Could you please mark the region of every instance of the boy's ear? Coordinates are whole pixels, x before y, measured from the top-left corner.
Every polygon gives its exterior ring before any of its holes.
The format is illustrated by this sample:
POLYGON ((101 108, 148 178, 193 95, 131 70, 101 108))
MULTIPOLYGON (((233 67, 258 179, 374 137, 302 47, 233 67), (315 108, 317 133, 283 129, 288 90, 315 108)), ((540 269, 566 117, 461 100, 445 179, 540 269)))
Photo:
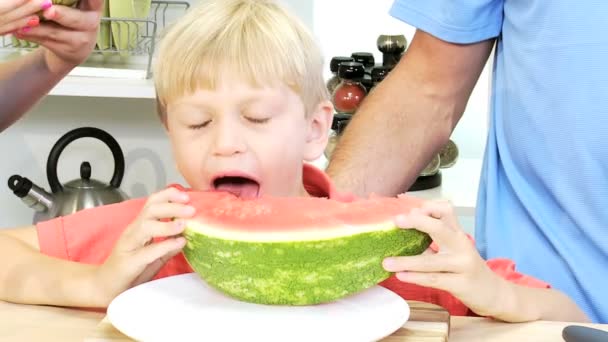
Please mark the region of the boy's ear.
POLYGON ((313 161, 319 158, 324 152, 328 142, 329 134, 332 125, 334 108, 330 101, 324 101, 319 103, 313 113, 310 114, 309 123, 309 130, 307 140, 307 144, 304 159, 306 161, 313 161))

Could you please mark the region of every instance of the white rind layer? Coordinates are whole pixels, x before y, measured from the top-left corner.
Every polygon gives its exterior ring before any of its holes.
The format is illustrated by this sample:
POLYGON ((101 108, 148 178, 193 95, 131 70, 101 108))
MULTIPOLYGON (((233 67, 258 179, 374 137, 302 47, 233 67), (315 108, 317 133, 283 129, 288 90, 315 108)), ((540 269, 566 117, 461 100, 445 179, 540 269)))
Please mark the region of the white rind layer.
POLYGON ((187 222, 186 229, 214 238, 237 241, 250 242, 293 242, 327 240, 349 236, 364 233, 386 231, 394 229, 398 229, 393 221, 386 221, 375 224, 357 225, 349 225, 345 224, 338 227, 324 227, 316 229, 296 230, 290 230, 270 232, 263 232, 258 230, 246 231, 242 230, 238 231, 231 228, 223 228, 213 225, 192 220, 187 222))

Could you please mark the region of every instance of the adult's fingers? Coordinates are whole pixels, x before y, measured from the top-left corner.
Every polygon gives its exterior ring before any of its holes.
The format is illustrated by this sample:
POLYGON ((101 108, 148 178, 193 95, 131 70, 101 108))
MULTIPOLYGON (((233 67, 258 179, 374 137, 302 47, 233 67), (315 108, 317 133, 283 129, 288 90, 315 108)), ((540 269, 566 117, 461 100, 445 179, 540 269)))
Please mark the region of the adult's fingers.
POLYGON ((88 11, 92 11, 96 12, 101 13, 102 10, 104 5, 104 0, 80 0, 79 7, 81 10, 88 11))
POLYGON ((16 20, 35 15, 38 11, 44 10, 52 6, 51 0, 32 0, 28 1, 18 0, 2 0, 0 3, 0 22, 4 22, 4 23, 16 20))
POLYGON ((20 29, 31 30, 32 27, 39 25, 39 18, 36 16, 29 16, 31 17, 26 17, 15 20, 2 24, 3 20, 0 23, 0 35, 4 35, 9 33, 18 32, 20 29), (26 29, 24 28, 29 27, 26 29))
POLYGON ((99 24, 100 17, 100 13, 95 11, 84 11, 80 9, 63 6, 55 6, 51 9, 47 10, 44 14, 45 18, 49 19, 66 28, 76 31, 92 31, 96 30, 99 24))
POLYGON ((29 0, 4 0, 0 2, 0 15, 3 15, 9 12, 13 11, 17 8, 21 7, 29 2, 29 0))
POLYGON ((64 45, 74 39, 74 32, 65 29, 58 25, 58 24, 46 22, 42 22, 39 26, 33 27, 29 31, 24 31, 20 30, 16 32, 16 36, 21 39, 25 39, 29 41, 42 42, 53 42, 64 45))

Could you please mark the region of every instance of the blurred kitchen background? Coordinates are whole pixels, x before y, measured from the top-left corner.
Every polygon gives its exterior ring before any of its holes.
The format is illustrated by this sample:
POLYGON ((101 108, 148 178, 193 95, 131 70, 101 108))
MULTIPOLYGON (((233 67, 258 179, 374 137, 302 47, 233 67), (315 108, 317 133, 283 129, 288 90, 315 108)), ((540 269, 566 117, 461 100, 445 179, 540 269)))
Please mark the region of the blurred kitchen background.
MULTIPOLYGON (((3 157, 0 173, 0 229, 31 224, 33 211, 22 203, 8 188, 7 179, 14 174, 25 176, 44 188, 49 189, 46 174, 46 162, 51 147, 63 134, 76 127, 91 126, 103 129, 112 135, 122 147, 126 162, 125 176, 121 188, 131 197, 144 196, 173 182, 183 182, 172 161, 170 147, 155 111, 155 105, 150 80, 126 81, 93 78, 86 82, 73 82, 69 77, 49 96, 40 103, 21 120, 0 135, 0 147, 3 157)), ((323 50, 326 60, 326 78, 330 77, 329 60, 332 56, 347 55, 355 51, 373 52, 377 62, 383 57, 376 47, 376 40, 379 34, 404 34, 410 42, 414 32, 413 28, 388 15, 392 0, 343 0, 321 1, 285 0, 286 4, 313 30, 323 50)), ((459 148, 459 159, 474 161, 477 166, 484 150, 487 127, 488 90, 490 86, 488 65, 481 76, 469 102, 464 116, 452 137, 459 148)), ((80 163, 85 160, 91 163, 93 171, 92 178, 109 183, 114 167, 112 156, 108 148, 97 140, 85 138, 70 144, 61 155, 58 172, 60 181, 65 182, 79 177, 80 163)), ((473 198, 476 194, 478 169, 474 167, 471 171, 470 185, 462 188, 472 192, 464 197, 473 198)), ((470 210, 461 213, 461 220, 470 232, 474 223, 470 210)))

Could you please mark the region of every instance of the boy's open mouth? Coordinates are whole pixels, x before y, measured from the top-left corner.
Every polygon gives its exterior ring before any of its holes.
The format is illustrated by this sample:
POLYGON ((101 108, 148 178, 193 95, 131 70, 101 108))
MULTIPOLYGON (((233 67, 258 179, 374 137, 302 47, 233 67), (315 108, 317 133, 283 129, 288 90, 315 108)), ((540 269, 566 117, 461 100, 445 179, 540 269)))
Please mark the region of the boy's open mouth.
POLYGON ((246 176, 221 176, 215 178, 212 183, 213 189, 219 191, 223 191, 231 193, 238 197, 245 199, 253 199, 258 197, 260 187, 259 183, 255 180, 246 176))

